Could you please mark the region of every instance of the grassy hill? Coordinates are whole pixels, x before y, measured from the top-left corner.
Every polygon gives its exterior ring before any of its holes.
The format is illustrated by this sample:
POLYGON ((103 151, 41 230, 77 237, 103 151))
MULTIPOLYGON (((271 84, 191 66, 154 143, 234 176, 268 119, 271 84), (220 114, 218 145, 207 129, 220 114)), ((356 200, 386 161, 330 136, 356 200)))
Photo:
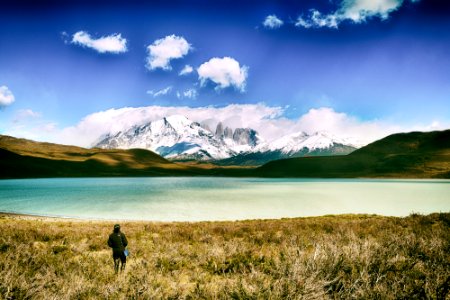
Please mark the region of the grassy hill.
POLYGON ((155 176, 176 175, 194 175, 202 170, 202 168, 173 163, 150 151, 139 149, 122 150, 118 149, 108 150, 95 148, 87 149, 79 147, 37 142, 6 136, 0 136, 0 178, 55 177, 122 176, 155 176))
POLYGON ((332 178, 375 177, 408 178, 450 178, 450 130, 424 133, 418 132, 395 134, 368 145, 345 156, 295 158, 269 162, 255 171, 261 176, 272 177, 325 177, 332 178))

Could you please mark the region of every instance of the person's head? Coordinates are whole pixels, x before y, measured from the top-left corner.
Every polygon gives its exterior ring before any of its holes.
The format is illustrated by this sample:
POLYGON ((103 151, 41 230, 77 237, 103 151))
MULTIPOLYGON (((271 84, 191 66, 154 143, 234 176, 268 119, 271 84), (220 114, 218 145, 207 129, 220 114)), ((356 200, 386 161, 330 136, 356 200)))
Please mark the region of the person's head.
POLYGON ((120 232, 120 225, 119 224, 115 224, 114 227, 113 231, 116 233, 120 232))

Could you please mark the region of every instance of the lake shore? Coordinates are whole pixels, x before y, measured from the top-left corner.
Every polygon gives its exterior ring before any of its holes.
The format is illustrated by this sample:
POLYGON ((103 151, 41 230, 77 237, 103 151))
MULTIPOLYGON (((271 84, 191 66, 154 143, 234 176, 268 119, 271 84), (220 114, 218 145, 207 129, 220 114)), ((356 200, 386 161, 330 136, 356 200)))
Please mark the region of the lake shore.
POLYGON ((308 299, 329 298, 424 298, 445 298, 448 293, 450 272, 450 213, 436 213, 427 216, 415 214, 403 218, 372 215, 343 215, 273 220, 224 221, 216 222, 157 222, 135 221, 120 222, 129 242, 130 255, 125 273, 114 275, 110 248, 105 243, 115 221, 84 220, 0 213, 0 278, 0 294, 5 298, 56 298, 60 299, 87 298, 157 298, 166 299, 215 298, 219 299, 240 298, 308 299))

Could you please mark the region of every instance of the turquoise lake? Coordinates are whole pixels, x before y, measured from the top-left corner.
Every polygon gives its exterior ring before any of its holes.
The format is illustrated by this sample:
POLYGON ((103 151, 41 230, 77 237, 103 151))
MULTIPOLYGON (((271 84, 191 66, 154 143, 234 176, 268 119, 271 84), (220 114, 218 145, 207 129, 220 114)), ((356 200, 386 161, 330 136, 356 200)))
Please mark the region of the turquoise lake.
POLYGON ((434 212, 450 212, 450 181, 444 180, 373 180, 351 179, 342 180, 227 178, 189 177, 180 178, 74 178, 0 180, 0 212, 7 212, 88 219, 177 221, 229 220, 318 216, 330 214, 362 213, 395 216, 406 216, 413 212, 426 214, 434 212))

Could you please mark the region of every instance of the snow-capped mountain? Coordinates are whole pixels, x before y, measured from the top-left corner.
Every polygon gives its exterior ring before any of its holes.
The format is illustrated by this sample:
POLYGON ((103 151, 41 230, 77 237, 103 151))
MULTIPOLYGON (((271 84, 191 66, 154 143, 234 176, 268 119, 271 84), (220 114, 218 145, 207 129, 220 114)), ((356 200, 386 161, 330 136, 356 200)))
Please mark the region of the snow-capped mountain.
POLYGON ((304 132, 299 132, 297 133, 289 134, 271 142, 262 144, 255 148, 255 152, 262 152, 279 151, 289 156, 297 153, 306 149, 310 152, 314 152, 316 150, 330 149, 337 145, 343 145, 358 148, 351 140, 339 138, 327 132, 317 132, 311 135, 309 135, 304 132))
POLYGON ((256 131, 250 128, 239 128, 233 129, 218 123, 214 131, 207 126, 192 121, 183 116, 174 115, 159 120, 132 127, 127 130, 103 136, 95 147, 110 149, 115 148, 125 149, 134 148, 142 148, 151 150, 169 159, 184 160, 210 160, 221 161, 225 164, 231 163, 236 164, 260 164, 275 159, 312 155, 326 155, 347 154, 356 149, 355 145, 348 140, 342 139, 325 132, 318 132, 311 135, 301 132, 287 135, 270 142, 265 142, 261 139, 256 131))
POLYGON ((238 128, 233 131, 228 127, 224 129, 221 124, 218 125, 215 134, 204 128, 199 123, 194 122, 183 116, 177 115, 168 117, 139 126, 134 126, 128 130, 119 132, 113 135, 109 134, 103 137, 100 142, 95 145, 95 147, 110 149, 115 148, 123 149, 140 148, 151 150, 167 158, 176 159, 185 159, 214 160, 227 158, 236 155, 242 151, 248 151, 257 144, 258 140, 255 130, 238 128))
POLYGON ((342 139, 325 132, 319 132, 309 135, 303 132, 291 134, 282 137, 271 142, 263 143, 256 146, 251 152, 241 153, 232 157, 222 160, 216 163, 223 165, 261 165, 270 161, 279 159, 308 156, 319 156, 342 155, 348 154, 357 149, 359 145, 347 139, 342 139))

